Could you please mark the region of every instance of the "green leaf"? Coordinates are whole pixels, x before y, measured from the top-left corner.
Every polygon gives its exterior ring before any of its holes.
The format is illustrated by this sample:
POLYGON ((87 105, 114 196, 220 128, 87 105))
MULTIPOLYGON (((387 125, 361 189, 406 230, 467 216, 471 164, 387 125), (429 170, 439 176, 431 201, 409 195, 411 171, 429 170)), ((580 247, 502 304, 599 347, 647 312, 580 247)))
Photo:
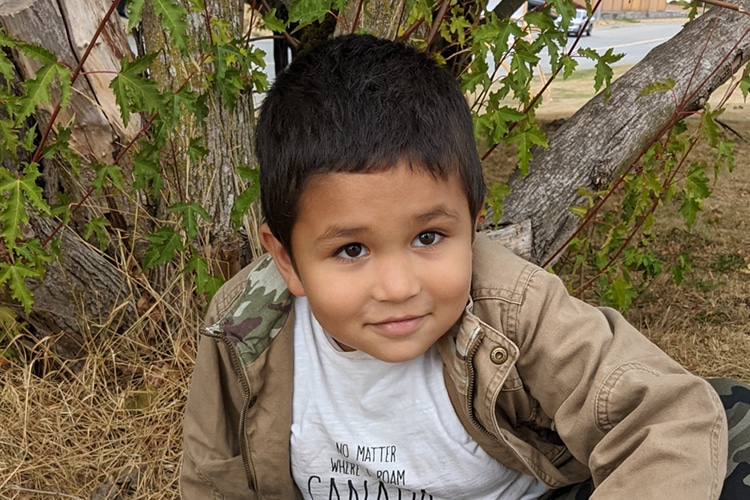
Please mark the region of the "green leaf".
POLYGON ((134 178, 133 189, 146 189, 150 187, 153 195, 157 196, 160 189, 163 183, 163 178, 161 174, 161 167, 159 159, 159 148, 153 144, 146 142, 141 142, 141 148, 134 156, 133 172, 134 178))
POLYGON ((20 123, 32 114, 38 105, 45 104, 51 104, 51 96, 50 91, 57 80, 60 90, 60 105, 63 107, 67 105, 69 101, 71 93, 71 87, 70 83, 71 73, 69 69, 56 63, 52 63, 43 66, 37 70, 35 77, 30 80, 26 80, 23 85, 26 91, 26 98, 21 101, 21 105, 18 111, 16 121, 20 123))
POLYGON ((709 104, 706 102, 704 111, 701 114, 701 129, 703 136, 707 139, 709 144, 712 148, 716 148, 720 140, 720 128, 716 120, 724 111, 722 108, 712 111, 709 104))
MULTIPOLYGON (((24 136, 21 146, 25 151, 30 152, 35 151, 36 147, 36 142, 38 138, 37 123, 35 123, 30 127, 29 127, 24 136)), ((68 129, 61 128, 58 137, 61 133, 66 136, 66 131, 67 129, 68 140, 70 130, 68 129)))
POLYGON ((681 284, 683 280, 685 275, 692 271, 692 261, 689 254, 683 252, 679 255, 678 262, 673 266, 669 269, 676 284, 679 285, 681 284))
POLYGON ((715 178, 718 171, 717 171, 722 165, 726 164, 728 171, 733 172, 735 164, 734 150, 736 143, 731 140, 720 141, 717 150, 717 169, 715 172, 715 178))
POLYGON ((620 277, 616 277, 606 289, 603 298, 610 304, 615 306, 622 311, 626 310, 631 306, 632 302, 637 296, 637 292, 632 284, 620 277))
POLYGON ((28 203, 42 212, 49 215, 51 210, 42 197, 42 189, 36 185, 36 180, 40 175, 37 164, 25 163, 22 175, 17 177, 13 175, 6 169, 0 169, 0 193, 5 195, 0 197, 0 218, 3 222, 0 234, 9 249, 17 248, 18 240, 22 240, 21 227, 29 222, 26 205, 28 203))
POLYGON ((322 21, 327 13, 331 11, 331 5, 329 0, 297 0, 292 2, 289 8, 289 19, 290 23, 297 22, 304 25, 314 21, 322 21))
POLYGON ((188 146, 187 153, 192 163, 197 164, 209 153, 209 150, 205 147, 203 143, 204 141, 203 137, 195 137, 191 138, 188 146))
POLYGON ((704 199, 710 196, 709 180, 705 174, 706 166, 702 161, 701 163, 696 163, 691 165, 689 172, 686 178, 686 183, 685 192, 687 197, 698 199, 704 199))
POLYGON ((488 198, 487 199, 487 204, 493 209, 492 220, 493 224, 497 224, 502 217, 503 209, 503 200, 511 191, 510 187, 507 184, 496 182, 490 186, 488 198))
POLYGON ((689 198, 685 198, 678 212, 683 218, 688 228, 692 227, 696 219, 697 213, 702 210, 702 205, 701 201, 689 198))
POLYGON ((105 251, 109 240, 106 228, 110 225, 107 219, 103 217, 98 217, 87 222, 84 228, 84 238, 88 240, 92 235, 96 237, 100 250, 105 251))
POLYGON ((0 119, 0 152, 5 152, 15 157, 19 142, 17 134, 16 125, 11 119, 0 119))
POLYGON ((128 28, 131 32, 134 30, 140 25, 142 17, 142 13, 145 2, 145 0, 129 0, 127 4, 128 12, 128 28))
POLYGON ((6 83, 12 81, 15 77, 15 67, 13 63, 7 56, 4 51, 0 51, 0 75, 2 75, 6 83))
POLYGON ((484 58, 475 58, 471 63, 469 71, 464 72, 461 76, 461 84, 463 92, 475 92, 479 86, 479 88, 485 88, 489 86, 490 80, 487 73, 489 68, 488 64, 484 58))
POLYGON ((168 127, 172 128, 178 125, 180 119, 186 113, 194 115, 197 121, 201 120, 205 117, 204 110, 199 103, 199 95, 191 90, 187 86, 171 96, 172 99, 171 106, 166 106, 160 116, 164 121, 168 127))
POLYGON ((30 313, 33 302, 33 294, 27 286, 25 280, 28 278, 42 278, 42 272, 32 269, 25 265, 21 264, 10 264, 0 263, 0 284, 7 284, 10 288, 12 297, 16 300, 23 306, 26 313, 30 313))
POLYGON ((221 81, 225 79, 227 75, 227 70, 233 65, 235 65, 244 58, 238 47, 231 44, 223 44, 215 47, 216 56, 215 61, 216 67, 215 72, 216 80, 221 81))
MULTIPOLYGON (((15 253, 18 258, 27 264, 29 268, 39 273, 44 273, 44 264, 49 264, 53 260, 47 248, 41 246, 39 240, 35 238, 31 238, 22 245, 15 248, 15 253)), ((49 244, 50 247, 54 247, 60 239, 53 239, 49 244)), ((54 252, 58 252, 57 248, 54 252)))
POLYGON ((580 205, 576 206, 573 206, 569 207, 570 212, 572 213, 581 219, 585 217, 588 212, 590 208, 588 205, 580 205))
POLYGON ((638 95, 638 98, 652 93, 668 91, 673 89, 676 83, 676 81, 672 78, 668 78, 663 82, 654 82, 646 86, 638 95))
POLYGON ((607 88, 610 85, 613 74, 611 65, 624 57, 624 54, 614 54, 613 48, 609 48, 604 54, 600 55, 594 49, 588 48, 579 48, 578 53, 590 59, 595 62, 595 78, 594 87, 597 92, 606 84, 607 88))
MULTIPOLYGON (((471 23, 461 13, 461 9, 459 5, 455 5, 453 8, 453 15, 449 16, 448 22, 443 22, 441 26, 448 29, 449 33, 453 34, 458 42, 459 46, 464 46, 465 44, 466 34, 472 27, 471 23)), ((451 37, 449 36, 444 38, 449 42, 453 41, 451 37)))
POLYGON ((50 211, 49 206, 43 198, 43 189, 36 184, 37 180, 41 175, 38 164, 34 163, 28 163, 24 162, 23 175, 18 184, 27 202, 31 204, 36 209, 50 216, 50 211))
POLYGON ((532 158, 531 150, 533 145, 537 145, 543 147, 547 147, 548 143, 544 134, 538 127, 536 122, 523 129, 517 128, 512 135, 508 138, 508 142, 517 146, 518 166, 522 175, 527 175, 530 162, 532 158))
POLYGON ((241 166, 234 169, 240 178, 247 183, 247 188, 244 189, 235 200, 231 213, 231 220, 236 228, 240 227, 242 223, 242 219, 249 210, 251 205, 260 195, 259 169, 241 166))
POLYGON ((178 3, 174 3, 168 0, 152 0, 152 4, 155 12, 160 19, 162 24, 170 34, 176 47, 183 53, 187 51, 187 22, 186 24, 187 9, 178 3))
POLYGON ((13 41, 10 46, 22 52, 31 58, 38 60, 44 66, 52 65, 57 63, 57 58, 55 53, 39 45, 31 44, 18 40, 12 39, 13 41))
POLYGON ((102 188, 106 186, 108 179, 115 186, 122 189, 122 176, 120 167, 116 165, 109 165, 101 163, 95 163, 90 166, 96 172, 96 176, 92 183, 95 188, 97 193, 100 193, 102 188))
POLYGON ((563 79, 569 78, 573 73, 575 69, 578 65, 578 62, 567 54, 564 54, 560 60, 560 62, 563 68, 563 79))
POLYGON ((184 244, 181 236, 176 233, 173 228, 166 226, 158 228, 153 234, 146 236, 150 244, 144 256, 144 269, 152 269, 173 259, 176 253, 184 251, 184 244))
POLYGON ((124 125, 128 125, 131 113, 142 111, 152 114, 159 112, 163 107, 164 99, 159 91, 156 83, 144 77, 148 70, 151 63, 158 54, 149 54, 131 62, 127 58, 121 59, 121 71, 112 81, 110 85, 115 95, 116 102, 120 108, 121 115, 124 125))
POLYGON ((263 23, 267 29, 277 33, 283 33, 286 29, 286 23, 278 18, 276 15, 276 8, 273 8, 263 16, 263 23))
POLYGON ((251 80, 253 84, 253 88, 255 92, 259 93, 263 93, 267 91, 269 87, 269 83, 266 75, 263 71, 259 70, 252 70, 251 75, 251 80))
POLYGON ((507 106, 504 106, 494 110, 489 110, 479 118, 479 124, 482 132, 482 136, 486 137, 491 144, 497 144, 505 138, 509 131, 509 125, 519 122, 526 118, 526 115, 507 106))
POLYGON ((198 219, 199 217, 205 220, 210 220, 210 216, 203 207, 196 203, 190 203, 178 202, 168 208, 169 212, 181 214, 182 220, 182 225, 189 241, 195 239, 198 233, 198 219))
POLYGON ((193 274, 193 282, 198 292, 207 294, 210 299, 224 282, 224 278, 212 274, 209 270, 209 266, 205 259, 197 257, 192 257, 188 262, 184 272, 193 274))
POLYGON ((227 44, 233 37, 233 32, 232 24, 228 20, 212 17, 210 23, 213 41, 214 45, 227 44))
POLYGON ((750 62, 745 67, 739 86, 742 94, 745 101, 747 100, 748 94, 750 94, 750 62))

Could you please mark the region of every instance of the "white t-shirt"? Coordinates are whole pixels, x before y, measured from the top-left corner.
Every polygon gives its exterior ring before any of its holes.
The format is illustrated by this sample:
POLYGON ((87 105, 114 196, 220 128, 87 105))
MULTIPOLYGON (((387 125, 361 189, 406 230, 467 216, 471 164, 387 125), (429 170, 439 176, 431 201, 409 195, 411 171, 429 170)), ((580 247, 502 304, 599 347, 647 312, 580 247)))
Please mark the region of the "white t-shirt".
POLYGON ((434 347, 418 358, 404 363, 385 363, 359 351, 343 352, 324 331, 312 314, 305 298, 296 298, 293 410, 291 437, 291 461, 293 477, 304 498, 317 500, 340 499, 415 499, 501 499, 524 500, 535 499, 547 491, 547 487, 535 478, 507 468, 488 455, 464 429, 451 404, 444 383, 441 359, 434 347))

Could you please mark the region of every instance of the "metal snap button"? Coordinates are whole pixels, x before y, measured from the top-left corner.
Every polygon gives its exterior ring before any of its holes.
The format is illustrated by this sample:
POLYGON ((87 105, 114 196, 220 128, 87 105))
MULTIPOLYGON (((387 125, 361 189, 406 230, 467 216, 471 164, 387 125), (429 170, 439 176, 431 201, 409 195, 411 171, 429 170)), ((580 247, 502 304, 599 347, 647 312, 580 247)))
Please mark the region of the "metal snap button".
POLYGON ((508 358, 508 353, 506 349, 502 347, 497 347, 492 350, 490 355, 491 361, 495 364, 499 365, 504 363, 508 358))

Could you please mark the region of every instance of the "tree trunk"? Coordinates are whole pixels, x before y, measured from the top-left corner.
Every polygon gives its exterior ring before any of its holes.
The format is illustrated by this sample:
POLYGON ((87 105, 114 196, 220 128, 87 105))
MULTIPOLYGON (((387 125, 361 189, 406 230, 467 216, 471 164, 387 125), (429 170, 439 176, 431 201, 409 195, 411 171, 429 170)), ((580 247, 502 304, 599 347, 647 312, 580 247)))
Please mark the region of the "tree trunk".
MULTIPOLYGON (((141 293, 132 286, 132 282, 113 261, 85 242, 70 227, 64 227, 60 234, 60 254, 47 268, 42 280, 29 280, 29 288, 34 294, 34 306, 27 319, 39 338, 50 336, 56 337, 53 347, 55 352, 67 359, 76 359, 89 350, 86 345, 87 339, 96 339, 101 335, 111 335, 120 333, 136 322, 138 316, 136 304, 141 293)), ((32 217, 31 225, 37 238, 44 240, 55 228, 54 221, 43 217, 32 217)))
MULTIPOLYGON (((187 81, 190 88, 207 97, 208 115, 198 123, 193 116, 185 115, 178 126, 183 132, 174 136, 172 142, 162 156, 163 170, 175 187, 157 210, 157 214, 163 215, 167 206, 176 201, 199 201, 211 217, 207 239, 207 254, 226 279, 240 270, 241 265, 262 252, 256 236, 258 223, 257 209, 246 217, 244 227, 250 239, 237 236, 230 218, 234 200, 243 188, 234 168, 240 166, 253 167, 255 163, 253 147, 254 127, 253 97, 250 89, 240 94, 234 107, 230 108, 216 89, 208 82, 202 72, 193 75, 195 61, 201 61, 201 44, 209 35, 205 28, 211 19, 219 19, 229 24, 229 38, 239 39, 243 34, 243 4, 235 0, 216 0, 206 3, 202 15, 193 13, 188 16, 189 55, 181 54, 170 41, 170 36, 160 24, 148 1, 144 10, 142 32, 147 52, 160 54, 152 68, 152 79, 164 87, 176 91, 187 81), (202 137, 209 153, 197 164, 191 164, 187 152, 190 141, 202 137), (248 240, 253 248, 247 249, 248 240)), ((184 1, 184 6, 189 10, 194 2, 184 1)))
MULTIPOLYGON (((580 221, 568 208, 584 202, 576 193, 580 185, 592 192, 601 189, 641 155, 653 139, 658 137, 678 112, 702 109, 712 92, 750 60, 750 16, 730 10, 714 7, 705 14, 686 25, 679 34, 651 51, 645 58, 613 83, 609 100, 601 93, 585 105, 548 139, 549 148, 534 148, 528 176, 522 177, 516 172, 509 183, 512 191, 505 199, 501 223, 515 223, 531 218, 534 238, 532 260, 538 263, 546 263, 574 232, 580 221), (638 98, 639 93, 651 83, 665 81, 669 77, 677 82, 672 92, 656 92, 638 98)), ((750 0, 742 0, 741 4, 746 10, 750 8, 750 0)))
MULTIPOLYGON (((522 178, 517 171, 510 181, 512 192, 505 198, 503 216, 499 224, 514 226, 510 231, 525 235, 524 224, 529 218, 532 222, 533 248, 530 261, 546 263, 575 231, 580 220, 568 208, 584 201, 576 194, 580 185, 593 192, 601 189, 641 154, 650 142, 659 136, 678 111, 677 103, 683 102, 682 110, 700 109, 714 90, 729 79, 750 57, 750 16, 716 7, 689 24, 676 36, 655 49, 611 86, 611 97, 606 103, 603 92, 590 101, 549 138, 549 147, 545 149, 534 147, 528 176, 522 178), (674 78, 676 99, 671 92, 654 93, 638 98, 639 94, 648 84, 674 78)), ((350 2, 344 20, 349 27, 357 18, 360 27, 382 36, 390 36, 400 28, 384 21, 399 5, 398 0, 383 0, 367 4, 371 15, 357 15, 357 2, 350 2)), ((506 0, 499 5, 500 13, 510 15, 519 4, 516 0, 506 0)), ((750 1, 741 0, 745 10, 749 9, 750 1)), ((489 221, 484 230, 490 230, 489 221)))
MULTIPOLYGON (((132 274, 127 263, 131 252, 145 246, 141 228, 154 209, 143 204, 145 197, 128 189, 121 195, 110 190, 98 197, 90 193, 94 171, 84 167, 76 176, 60 158, 42 162, 48 194, 64 191, 74 203, 88 196, 88 202, 75 213, 76 218, 85 220, 104 215, 121 219, 117 229, 123 239, 113 239, 108 258, 74 232, 77 228, 75 222, 61 231, 61 255, 49 268, 43 280, 29 283, 35 301, 28 321, 39 337, 62 334, 55 346, 66 357, 76 356, 90 325, 115 326, 114 330, 126 329, 138 319, 136 303, 145 289, 158 289, 180 270, 171 266, 145 276, 136 268, 132 274), (140 290, 139 279, 150 281, 140 290)), ((206 92, 209 114, 203 122, 184 122, 180 144, 170 144, 170 153, 162 166, 174 188, 168 198, 160 199, 162 216, 169 204, 179 201, 201 203, 212 218, 207 225, 206 252, 219 262, 215 270, 229 277, 248 259, 242 257, 249 245, 233 232, 230 213, 235 198, 243 187, 234 173, 235 166, 253 166, 252 142, 254 122, 250 89, 241 95, 235 108, 230 111, 221 98, 202 82, 195 82, 197 91, 206 92), (189 164, 186 152, 189 140, 201 136, 209 153, 200 164, 189 164)), ((55 120, 55 125, 72 123, 70 146, 85 166, 98 162, 111 164, 119 153, 141 130, 144 123, 139 115, 133 114, 128 127, 124 127, 109 83, 119 70, 119 61, 130 49, 118 15, 114 14, 106 24, 75 83, 70 104, 55 120)), ((0 0, 0 26, 17 39, 42 46, 56 54, 59 61, 75 69, 101 21, 112 5, 108 0, 0 0)), ((165 57, 164 73, 178 77, 169 82, 163 75, 159 83, 174 89, 190 62, 189 58, 170 56, 171 42, 151 16, 143 23, 161 36, 151 48, 165 57)), ((234 38, 242 35, 242 5, 236 1, 225 1, 222 6, 212 2, 207 8, 215 18, 232 23, 234 38)), ((39 64, 17 52, 14 57, 22 79, 33 78, 39 64)), ((54 223, 32 216, 32 229, 41 241, 54 230, 54 223)), ((206 21, 192 17, 191 35, 195 48, 205 34, 206 21)), ((50 105, 39 107, 35 116, 41 131, 48 123, 54 107, 50 105)), ((127 164, 120 164, 125 184, 133 180, 127 164)), ((251 240, 256 221, 249 221, 247 225, 251 240)), ((52 95, 52 102, 57 104, 59 95, 52 95)))
MULTIPOLYGON (((121 67, 119 62, 130 50, 118 16, 110 18, 85 63, 82 73, 75 83, 69 106, 59 114, 55 124, 67 124, 75 117, 72 127, 70 145, 73 151, 90 162, 113 163, 115 154, 134 137, 141 127, 140 118, 136 117, 124 128, 109 84, 121 67)), ((110 5, 107 0, 96 1, 86 0, 64 0, 60 2, 49 0, 0 0, 0 26, 11 36, 44 47, 57 55, 57 59, 71 68, 76 68, 110 5)), ((23 79, 33 78, 40 63, 17 53, 15 59, 23 79)), ((54 106, 58 101, 59 95, 53 95, 52 104, 38 107, 36 117, 42 130, 47 125, 54 106)))
POLYGON ((336 27, 335 36, 356 31, 360 28, 365 28, 368 33, 382 38, 395 39, 399 34, 399 29, 405 17, 403 13, 406 0, 378 0, 369 2, 347 1, 346 8, 336 27), (359 12, 365 8, 367 12, 359 12))
MULTIPOLYGON (((53 348, 68 359, 79 355, 87 332, 92 333, 93 325, 130 325, 137 319, 133 291, 128 289, 127 281, 113 262, 66 227, 58 234, 61 239, 59 258, 49 265, 42 281, 35 280, 28 283, 34 295, 34 307, 26 319, 39 338, 60 335, 53 348)), ((123 124, 109 84, 120 68, 119 60, 130 50, 118 16, 114 15, 106 24, 74 84, 69 106, 61 110, 53 125, 53 135, 60 125, 72 124, 69 144, 72 151, 81 157, 84 164, 102 163, 112 164, 121 149, 133 139, 141 128, 140 116, 134 116, 127 128, 123 124)), ((0 26, 11 36, 43 47, 56 54, 57 60, 73 69, 77 67, 96 31, 111 4, 107 1, 69 0, 54 2, 50 0, 0 0, 0 26)), ((63 192, 74 202, 83 198, 92 183, 93 171, 84 168, 74 176, 71 167, 58 158, 41 162, 45 185, 45 194, 52 200, 57 192, 63 192)), ((33 79, 41 64, 17 51, 13 56, 21 79, 33 79)), ((35 115, 40 133, 47 127, 59 97, 59 89, 53 89, 51 103, 38 106, 35 115)), ((42 242, 54 230, 56 223, 31 213, 30 230, 42 242)), ((108 205, 104 200, 91 197, 91 202, 74 215, 84 220, 105 214, 108 205)), ((124 198, 117 198, 122 208, 127 202, 131 208, 135 205, 124 198)), ((7 301, 23 316, 23 310, 12 301, 7 301)), ((13 165, 4 164, 5 168, 14 169, 13 165)), ((125 213, 135 213, 127 208, 125 213)))

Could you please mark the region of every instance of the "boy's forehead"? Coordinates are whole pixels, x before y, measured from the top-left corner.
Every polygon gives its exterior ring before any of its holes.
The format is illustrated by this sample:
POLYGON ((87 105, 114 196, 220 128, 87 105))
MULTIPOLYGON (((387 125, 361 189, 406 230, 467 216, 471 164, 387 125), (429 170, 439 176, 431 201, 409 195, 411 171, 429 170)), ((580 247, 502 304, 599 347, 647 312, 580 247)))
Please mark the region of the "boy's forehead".
POLYGON ((329 205, 341 206, 348 203, 359 209, 382 207, 383 200, 389 200, 398 207, 418 198, 429 199, 429 203, 438 204, 445 201, 444 197, 448 193, 455 193, 450 197, 454 204, 460 204, 461 209, 469 207, 469 197, 461 180, 455 172, 441 177, 435 172, 423 167, 413 167, 403 162, 395 166, 376 170, 352 172, 324 172, 313 175, 303 184, 297 203, 297 217, 312 205, 327 199, 329 205))
POLYGON ((310 175, 303 185, 300 195, 304 196, 305 191, 312 187, 318 189, 337 185, 346 182, 351 179, 362 180, 365 188, 369 187, 373 190, 383 189, 378 182, 368 183, 368 180, 384 179, 391 183, 407 183, 415 189, 432 187, 435 183, 444 183, 446 187, 464 190, 463 184, 457 173, 453 172, 440 176, 437 169, 432 169, 418 165, 413 165, 403 161, 392 166, 366 169, 357 171, 334 171, 318 172, 310 175), (397 174, 407 170, 411 175, 405 177, 397 174))

